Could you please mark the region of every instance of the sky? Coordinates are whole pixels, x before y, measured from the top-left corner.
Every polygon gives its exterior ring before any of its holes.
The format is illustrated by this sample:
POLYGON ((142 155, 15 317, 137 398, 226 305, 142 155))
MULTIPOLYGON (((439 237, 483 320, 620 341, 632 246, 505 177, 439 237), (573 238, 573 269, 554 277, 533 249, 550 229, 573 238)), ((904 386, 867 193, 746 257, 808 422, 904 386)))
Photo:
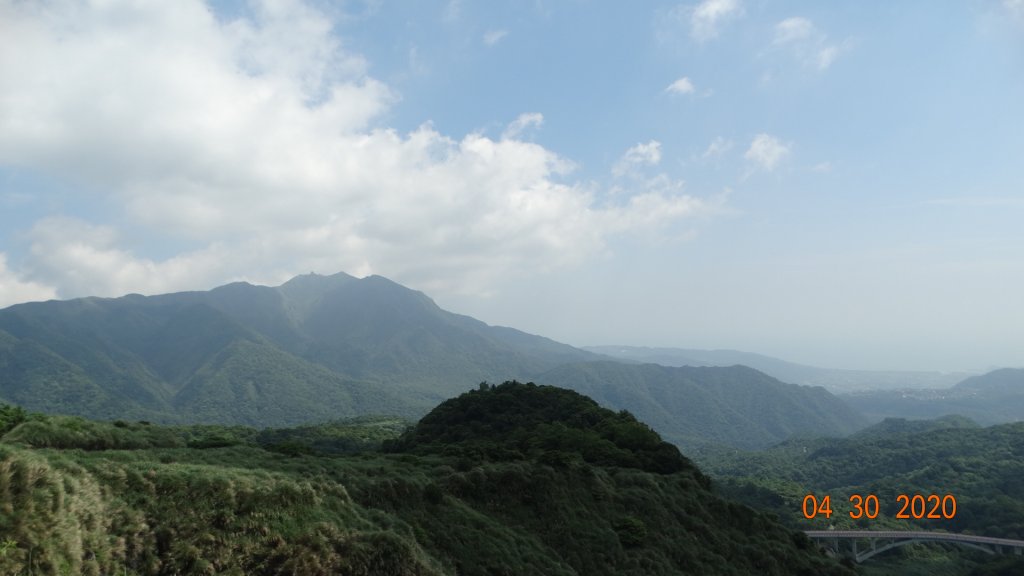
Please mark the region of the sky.
POLYGON ((448 310, 577 345, 613 344, 740 349, 823 367, 960 371, 1024 365, 1024 36, 1024 0, 857 2, 709 0, 691 2, 505 1, 288 1, 0 0, 0 308, 26 301, 209 289, 235 280, 274 286, 302 273, 380 275, 425 292, 448 310))

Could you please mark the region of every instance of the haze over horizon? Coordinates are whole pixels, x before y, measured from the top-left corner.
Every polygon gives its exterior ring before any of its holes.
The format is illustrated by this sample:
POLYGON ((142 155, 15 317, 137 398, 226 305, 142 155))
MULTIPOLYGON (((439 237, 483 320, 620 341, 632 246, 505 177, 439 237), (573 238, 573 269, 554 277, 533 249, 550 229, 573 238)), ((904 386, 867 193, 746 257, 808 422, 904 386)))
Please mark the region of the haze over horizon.
POLYGON ((448 310, 577 345, 611 344, 739 349, 822 367, 959 371, 1024 365, 1024 225, 1024 113, 1024 4, 1019 0, 982 0, 934 9, 931 3, 829 5, 800 1, 767 4, 736 0, 628 5, 583 3, 363 2, 240 1, 156 3, 0 0, 0 307, 33 300, 209 289, 238 279, 273 286, 301 273, 379 274, 426 293, 448 310))

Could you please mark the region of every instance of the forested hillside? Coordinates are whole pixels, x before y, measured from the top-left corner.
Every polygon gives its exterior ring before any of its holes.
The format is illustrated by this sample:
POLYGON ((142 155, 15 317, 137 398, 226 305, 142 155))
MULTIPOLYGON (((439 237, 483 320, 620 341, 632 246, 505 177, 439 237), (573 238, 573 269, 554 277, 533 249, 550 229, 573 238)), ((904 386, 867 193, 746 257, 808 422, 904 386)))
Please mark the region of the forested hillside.
POLYGON ((629 415, 606 410, 572 391, 508 382, 481 388, 444 403, 380 453, 367 447, 398 432, 386 421, 335 423, 319 434, 315 429, 263 431, 239 427, 164 427, 142 423, 99 423, 72 417, 30 415, 19 409, 0 409, 0 499, 7 505, 0 519, 0 572, 7 574, 344 574, 449 575, 517 574, 588 575, 748 574, 853 576, 852 571, 827 558, 804 536, 785 529, 769 517, 715 494, 705 476, 675 449, 629 415))
POLYGON ((612 362, 591 362, 562 366, 539 376, 536 380, 580 391, 610 408, 630 410, 672 442, 690 448, 719 444, 748 448, 764 448, 797 434, 842 436, 860 428, 865 424, 863 418, 826 390, 784 383, 753 369, 742 366, 724 367, 668 367, 652 364, 635 365, 612 362))
MULTIPOLYGON (((1024 540, 1024 422, 983 428, 959 416, 931 421, 888 420, 846 439, 792 439, 761 453, 725 451, 701 455, 700 462, 724 492, 752 506, 772 511, 788 525, 805 529, 823 529, 830 525, 850 529, 913 529, 936 530, 1024 540), (896 518, 902 507, 898 494, 950 496, 956 499, 956 509, 951 518, 896 518), (807 494, 830 495, 834 513, 831 518, 804 519, 802 504, 807 494), (877 496, 880 506, 878 518, 852 519, 849 514, 854 508, 849 499, 852 494, 877 496)), ((986 557, 958 548, 933 548, 910 549, 889 555, 887 562, 907 562, 899 573, 914 574, 933 561, 931 574, 967 574, 972 563, 983 562, 986 557)))
POLYGON ((218 422, 257 425, 290 425, 327 419, 332 416, 380 413, 417 416, 460 389, 450 382, 475 382, 512 376, 522 377, 568 362, 596 356, 549 340, 510 329, 492 327, 468 317, 445 312, 424 295, 375 275, 361 280, 342 273, 331 276, 302 275, 276 288, 235 283, 206 292, 188 292, 149 297, 93 298, 17 305, 0 311, 0 398, 32 409, 104 418, 130 417, 162 421, 218 422))
POLYGON ((347 275, 321 276, 310 274, 271 288, 236 282, 207 292, 189 292, 147 297, 89 298, 18 305, 0 311, 0 399, 34 410, 104 419, 138 419, 162 423, 213 423, 258 426, 295 426, 338 418, 377 414, 417 418, 441 401, 462 391, 467 383, 520 378, 575 389, 595 397, 602 405, 634 412, 671 441, 683 445, 724 444, 747 447, 767 446, 794 433, 844 434, 862 425, 859 417, 823 389, 783 384, 754 370, 741 368, 670 369, 618 362, 544 338, 444 311, 425 295, 378 276, 357 279, 347 275))

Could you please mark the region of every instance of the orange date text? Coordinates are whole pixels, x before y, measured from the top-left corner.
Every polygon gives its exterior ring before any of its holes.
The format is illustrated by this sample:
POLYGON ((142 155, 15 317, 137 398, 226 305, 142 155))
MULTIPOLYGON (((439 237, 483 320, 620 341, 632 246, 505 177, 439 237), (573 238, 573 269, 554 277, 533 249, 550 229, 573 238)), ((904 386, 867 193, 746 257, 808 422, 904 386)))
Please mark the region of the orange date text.
MULTIPOLYGON (((953 519, 957 511, 957 499, 951 494, 942 495, 930 494, 898 494, 896 498, 896 519, 953 519)), ((879 498, 873 494, 852 494, 849 498, 849 517, 855 520, 864 518, 871 519, 877 518, 881 510, 879 498)), ((814 519, 819 517, 830 518, 833 513, 831 497, 827 495, 820 496, 809 494, 804 497, 801 510, 805 518, 814 519)))

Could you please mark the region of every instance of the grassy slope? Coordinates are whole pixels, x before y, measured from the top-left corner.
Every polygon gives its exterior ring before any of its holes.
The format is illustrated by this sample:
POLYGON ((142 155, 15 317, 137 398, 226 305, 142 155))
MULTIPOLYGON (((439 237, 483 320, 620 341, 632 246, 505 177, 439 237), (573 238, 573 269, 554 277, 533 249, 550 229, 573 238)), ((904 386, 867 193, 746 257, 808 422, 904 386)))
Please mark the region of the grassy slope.
MULTIPOLYGON (((259 442, 280 451, 282 435, 308 447, 331 436, 346 436, 340 423, 323 435, 308 429, 264 435, 242 428, 168 428, 138 424, 107 424, 66 417, 44 417, 22 422, 4 436, 0 456, 0 572, 48 574, 204 574, 720 574, 851 574, 766 517, 710 493, 698 472, 677 455, 678 472, 662 474, 631 467, 597 465, 587 460, 586 445, 542 446, 515 454, 492 436, 486 445, 448 444, 467 448, 447 455, 424 429, 393 446, 402 453, 367 452, 343 457, 266 451, 259 442)), ((638 452, 657 451, 656 435, 641 426, 631 433, 628 416, 595 409, 585 422, 548 422, 552 438, 600 437, 623 451, 639 438, 638 452)), ((366 421, 376 439, 395 432, 394 422, 366 421)), ((465 419, 451 409, 444 416, 479 422, 490 421, 478 412, 465 419)), ((562 397, 564 408, 582 405, 576 395, 562 397)), ((348 423, 349 431, 356 435, 360 423, 348 423)), ((517 434, 528 448, 530 434, 517 434)), ((476 399, 496 391, 475 392, 476 399)))

